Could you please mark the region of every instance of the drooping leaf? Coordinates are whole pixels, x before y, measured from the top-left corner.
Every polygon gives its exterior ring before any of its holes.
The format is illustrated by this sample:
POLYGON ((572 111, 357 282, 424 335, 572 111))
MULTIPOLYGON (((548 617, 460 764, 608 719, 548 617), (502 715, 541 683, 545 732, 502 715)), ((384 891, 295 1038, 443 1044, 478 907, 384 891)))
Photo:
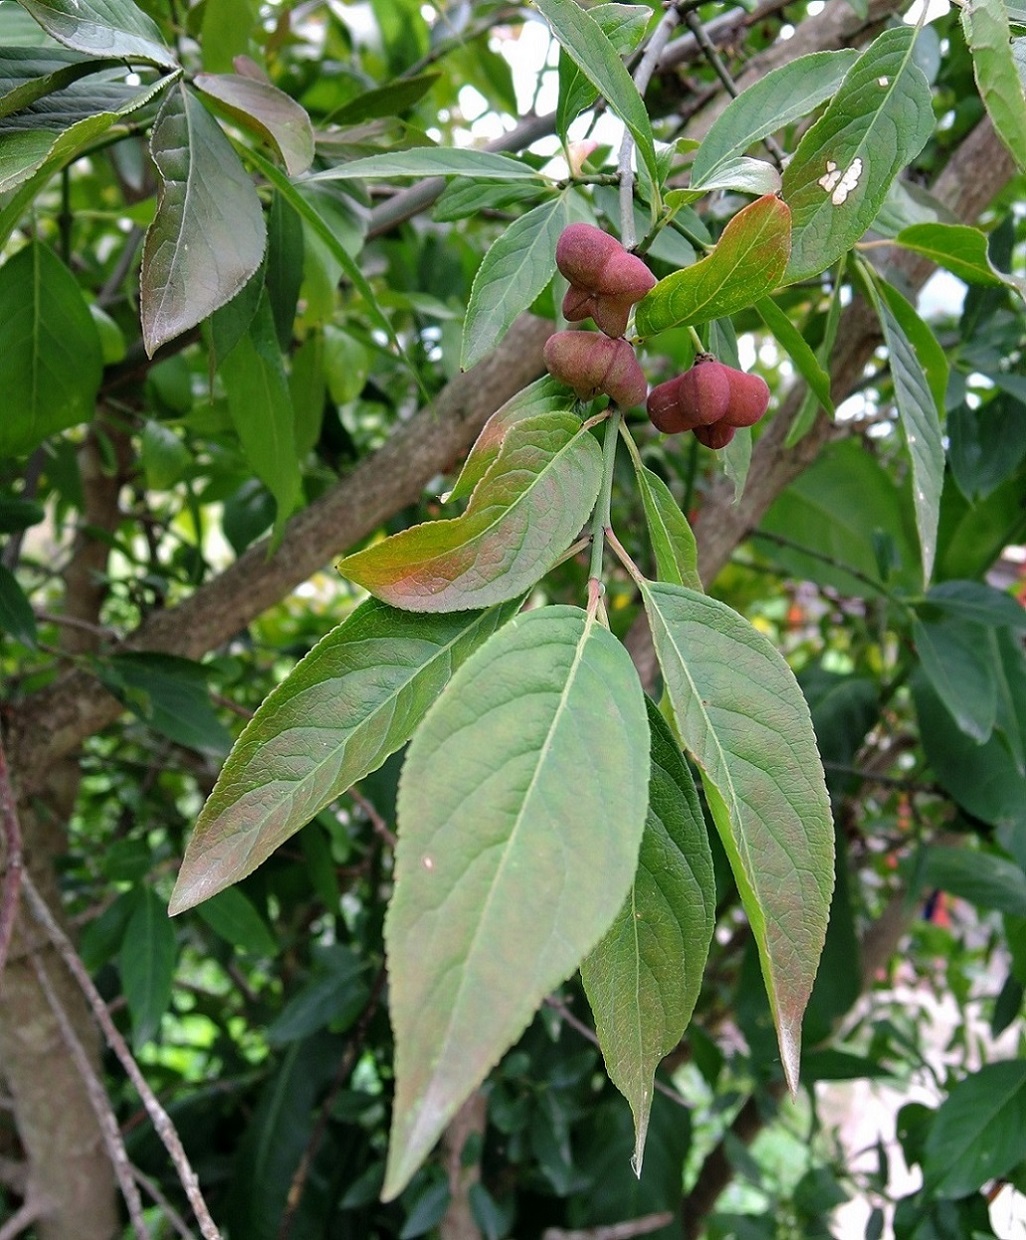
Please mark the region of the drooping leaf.
POLYGON ((992 634, 982 626, 965 620, 950 618, 937 621, 913 620, 912 634, 924 673, 962 731, 980 744, 988 740, 995 724, 997 709, 998 650, 992 634))
POLYGON ((341 1032, 355 1020, 366 1002, 368 992, 364 976, 367 967, 351 949, 341 944, 333 944, 317 951, 315 975, 288 1003, 276 1019, 267 1028, 267 1038, 273 1044, 281 1044, 307 1037, 330 1024, 341 1032))
POLYGON ((19 456, 32 450, 48 436, 92 417, 102 375, 102 357, 98 331, 75 277, 48 247, 33 241, 0 267, 0 385, 5 409, 0 419, 0 456, 19 456))
POLYGON ((822 407, 833 416, 834 406, 830 390, 830 376, 800 331, 796 328, 783 310, 771 299, 767 297, 755 302, 755 309, 788 355, 822 407))
POLYGON ((822 117, 806 132, 783 175, 783 196, 792 211, 793 242, 786 278, 789 283, 820 274, 856 243, 875 218, 897 173, 919 153, 934 129, 931 87, 914 60, 915 30, 907 25, 883 31, 852 67, 822 117))
POLYGON ((130 651, 113 655, 98 663, 97 672, 106 687, 150 726, 176 743, 220 755, 230 747, 230 735, 213 710, 202 666, 189 659, 159 653, 130 651))
POLYGON ((920 888, 939 888, 984 909, 999 911, 1014 917, 1026 917, 1026 877, 1021 867, 1004 857, 963 847, 930 846, 925 851, 925 857, 915 859, 913 873, 920 888))
POLYGON ((950 366, 947 355, 930 326, 920 317, 915 308, 893 285, 876 277, 873 284, 895 320, 912 346, 917 360, 923 371, 938 417, 944 413, 950 366))
MULTIPOLYGON (((595 21, 618 55, 623 58, 633 52, 641 41, 652 15, 640 4, 602 3, 589 8, 588 14, 595 21)), ((559 86, 556 119, 557 133, 564 138, 571 123, 595 102, 599 92, 564 50, 560 55, 558 70, 559 86)))
POLYGON ((517 596, 537 582, 555 563, 584 524, 597 498, 602 466, 600 446, 573 413, 553 412, 519 421, 507 431, 498 456, 475 489, 465 512, 459 517, 412 526, 339 562, 339 571, 390 605, 417 611, 449 611, 490 605, 517 596))
POLYGON ((98 60, 60 47, 42 48, 2 47, 0 51, 0 119, 20 111, 40 99, 62 90, 80 78, 119 65, 116 60, 98 60))
POLYGON ((543 413, 567 411, 566 387, 549 375, 545 375, 518 392, 489 417, 474 443, 451 490, 442 499, 446 503, 468 498, 497 458, 508 431, 516 423, 543 413))
POLYGON ((396 79, 383 86, 370 89, 357 95, 329 114, 324 121, 325 125, 349 126, 380 118, 398 116, 415 106, 439 79, 440 74, 435 71, 396 79))
POLYGON ((947 422, 949 440, 948 457, 954 479, 962 493, 970 502, 985 499, 1015 473, 1026 456, 1026 436, 1023 431, 1026 414, 1021 403, 1002 393, 979 408, 972 408, 964 402, 949 412, 947 422))
POLYGON ((305 172, 312 162, 314 154, 314 140, 310 118, 304 109, 286 94, 267 82, 237 74, 218 74, 200 73, 195 76, 194 83, 200 91, 222 104, 234 118, 256 132, 274 147, 291 177, 305 172))
MULTIPOLYGON (((921 551, 923 582, 928 583, 932 574, 936 550, 941 492, 943 487, 945 458, 936 390, 931 389, 923 358, 891 307, 900 295, 892 289, 893 296, 878 296, 875 289, 869 291, 879 316, 889 356, 896 403, 911 462, 913 503, 921 551)), ((924 332, 933 337, 909 304, 905 303, 903 317, 906 323, 913 319, 918 326, 917 335, 921 341, 924 332)), ((922 351, 927 360, 943 353, 935 341, 935 349, 922 351)), ((947 362, 943 360, 943 376, 946 387, 947 362)))
POLYGON ((958 1083, 938 1109, 926 1141, 923 1169, 926 1186, 941 1198, 960 1198, 976 1192, 987 1181, 999 1179, 1026 1158, 1026 1062, 1020 1059, 988 1064, 958 1083))
POLYGON ((170 1004, 173 977, 176 960, 176 937, 161 900, 151 888, 145 887, 138 892, 138 902, 126 929, 119 957, 123 992, 132 1021, 133 1044, 137 1049, 157 1036, 162 1018, 170 1004))
POLYGON ((454 670, 516 610, 517 602, 479 613, 424 617, 397 611, 370 599, 318 643, 264 701, 237 740, 196 823, 169 906, 173 916, 245 877, 329 803, 405 744, 427 709, 439 694, 454 670))
POLYGON ((692 183, 703 184, 717 173, 719 168, 764 138, 806 115, 834 94, 840 86, 845 75, 858 59, 858 53, 850 48, 836 51, 822 51, 800 57, 766 74, 730 102, 710 128, 695 156, 691 171, 692 183))
POLYGON ((527 310, 553 276, 556 244, 569 219, 569 205, 565 194, 539 205, 518 218, 498 237, 485 254, 473 282, 466 312, 460 366, 466 371, 495 347, 520 313, 527 310))
POLYGON ((787 264, 790 245, 790 215, 787 205, 773 195, 766 195, 745 207, 728 223, 711 255, 661 280, 637 305, 636 326, 639 335, 647 337, 676 326, 703 323, 730 315, 756 302, 779 283, 787 264))
POLYGON ((249 328, 226 357, 220 360, 219 371, 225 386, 229 411, 247 460, 256 475, 274 495, 277 507, 275 529, 277 535, 293 511, 300 496, 301 476, 295 444, 291 398, 268 297, 264 291, 249 328))
POLYGON ((625 124, 636 142, 639 154, 654 182, 661 185, 661 177, 648 113, 635 84, 616 49, 597 22, 573 0, 535 0, 536 6, 545 18, 562 48, 606 101, 611 109, 625 124))
POLYGON ((770 642, 724 603, 682 587, 656 582, 643 585, 643 598, 665 684, 681 739, 701 770, 707 797, 756 940, 779 1042, 784 1074, 792 1092, 797 1088, 802 1016, 811 991, 824 941, 833 885, 834 832, 824 778, 808 708, 791 670, 770 642))
POLYGON ((266 956, 274 956, 278 950, 278 945, 267 924, 252 902, 238 888, 229 888, 218 893, 200 906, 199 915, 222 939, 240 949, 266 956))
POLYGON ((36 619, 30 602, 16 577, 4 565, 0 564, 0 633, 6 633, 26 645, 34 647, 36 643, 36 619))
POLYGON ((987 236, 979 229, 968 226, 936 222, 915 224, 904 228, 896 235, 895 241, 904 248, 923 255, 968 283, 991 287, 1016 286, 1015 280, 995 269, 989 257, 987 236))
POLYGON ((279 346, 283 352, 288 352, 291 341, 303 275, 304 239, 302 221, 291 205, 280 194, 274 193, 268 219, 268 253, 265 279, 279 346))
POLYGON ((1010 594, 982 582, 950 580, 934 585, 926 595, 926 604, 961 619, 996 628, 1010 627, 1018 631, 1026 629, 1026 608, 1010 594))
POLYGON ((399 789, 395 890, 386 921, 391 1013, 396 1037, 396 1092, 384 1198, 399 1194, 463 1100, 525 1028, 543 997, 575 970, 618 913, 634 876, 647 805, 649 739, 643 692, 625 648, 592 617, 573 607, 552 606, 525 613, 509 623, 461 668, 427 716, 411 744, 399 789))
POLYGON ((979 91, 997 134, 1021 170, 1026 168, 1026 100, 1021 79, 1013 55, 1007 9, 1003 0, 973 0, 972 5, 965 5, 962 10, 962 24, 972 54, 974 73, 979 91))
POLYGON ((609 930, 581 965, 582 981, 596 1021, 596 1030, 609 1077, 630 1103, 637 1131, 632 1165, 640 1176, 653 1093, 654 1073, 661 1059, 678 1044, 695 1008, 714 927, 716 894, 711 851, 693 779, 670 729, 651 700, 646 699, 651 735, 651 772, 648 811, 632 890, 609 930))
POLYGON ((175 54, 166 44, 158 27, 132 0, 20 0, 21 4, 50 35, 65 46, 92 56, 151 63, 161 67, 176 68, 178 63, 175 54))
POLYGON ((368 178, 390 179, 407 177, 452 176, 478 177, 493 180, 525 179, 540 180, 539 173, 531 166, 508 156, 464 148, 441 148, 419 147, 386 154, 367 156, 307 176, 302 183, 368 178))
POLYGON ((690 525, 664 481, 651 470, 636 463, 635 474, 642 500, 649 537, 655 558, 658 578, 663 581, 686 586, 700 592, 702 588, 697 565, 698 556, 696 539, 690 525))
POLYGON ((144 243, 140 281, 140 303, 144 343, 150 356, 163 344, 195 326, 233 298, 256 271, 265 253, 266 228, 259 198, 234 149, 210 114, 181 82, 167 93, 151 135, 150 148, 159 176, 157 212, 144 243))

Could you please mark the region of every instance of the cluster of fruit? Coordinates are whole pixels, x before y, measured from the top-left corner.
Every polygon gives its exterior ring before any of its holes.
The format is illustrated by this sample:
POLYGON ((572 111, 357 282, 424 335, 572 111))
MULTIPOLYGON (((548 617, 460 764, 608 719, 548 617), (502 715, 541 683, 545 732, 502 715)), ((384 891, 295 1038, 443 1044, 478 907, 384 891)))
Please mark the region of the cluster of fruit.
MULTIPOLYGON (((570 285, 563 302, 563 315, 573 323, 591 317, 603 334, 578 329, 554 333, 545 346, 545 362, 551 374, 574 389, 581 399, 591 399, 604 392, 617 405, 627 409, 645 400, 648 385, 631 345, 623 338, 632 306, 657 283, 644 261, 625 250, 619 241, 590 224, 576 223, 563 230, 556 248, 556 265, 570 285)), ((708 353, 700 353, 691 370, 654 388, 647 396, 648 417, 658 429, 669 434, 691 430, 706 447, 721 448, 729 443, 738 427, 751 426, 761 418, 769 405, 769 389, 762 378, 727 366, 708 353)))

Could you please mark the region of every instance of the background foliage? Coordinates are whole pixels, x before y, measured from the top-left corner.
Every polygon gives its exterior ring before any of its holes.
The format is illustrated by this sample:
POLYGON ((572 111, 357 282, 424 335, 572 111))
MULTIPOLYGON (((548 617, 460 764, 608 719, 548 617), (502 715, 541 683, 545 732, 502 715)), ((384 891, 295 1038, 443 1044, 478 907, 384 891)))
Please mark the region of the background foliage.
MULTIPOLYGON (((1020 1027, 1026 972, 1026 694, 1022 562, 1026 458, 1021 167, 1026 164, 1021 7, 992 0, 937 15, 914 37, 898 6, 874 2, 675 6, 672 32, 659 6, 388 2, 287 5, 0 1, 0 486, 2 725, 23 841, 4 818, 0 945, 20 910, 0 993, 0 1234, 55 1238, 186 1232, 190 1200, 160 1138, 168 1132, 98 1036, 36 901, 54 909, 182 1142, 217 1230, 234 1237, 604 1234, 769 1237, 999 1235, 990 1213, 1026 1183, 1026 1094, 1020 1027), (244 878, 172 921, 165 914, 186 841, 236 736, 270 690, 340 621, 363 626, 367 684, 383 688, 371 648, 383 613, 330 565, 380 561, 381 537, 448 514, 438 496, 468 497, 491 458, 462 461, 487 416, 538 376, 564 287, 552 278, 555 238, 576 218, 643 238, 662 289, 637 314, 652 384, 692 363, 691 323, 723 361, 759 371, 774 393, 770 419, 720 460, 688 437, 659 437, 637 409, 627 416, 639 459, 620 453, 613 478, 611 525, 652 586, 648 608, 686 624, 684 587, 706 582, 710 613, 739 612, 793 667, 809 704, 832 798, 838 865, 826 949, 806 1015, 799 1100, 788 1102, 753 936, 723 849, 698 805, 685 825, 715 897, 715 937, 686 1039, 648 1052, 660 1062, 642 1178, 634 1178, 632 1112, 603 1071, 584 988, 603 1017, 595 976, 560 985, 394 1202, 380 1203, 396 1063, 383 958, 401 766, 409 721, 499 618, 414 617, 403 639, 425 664, 369 750, 349 753, 345 796, 314 786, 317 809, 263 836, 244 878), (898 1101, 859 1150, 840 1139, 836 1082, 889 1083, 898 1101), (625 222, 614 183, 623 128, 637 144, 637 209, 625 222), (630 78, 657 28, 670 33, 642 102, 630 78), (952 275, 917 305, 917 295, 936 264, 952 275), (779 225, 779 156, 791 243, 779 225), (661 206, 674 224, 647 236, 661 206), (29 885, 16 897, 20 847, 29 885), (743 92, 728 110, 725 77, 743 92)), ((608 620, 653 692, 661 681, 631 576, 615 568, 607 577, 608 620)), ((536 468, 539 428, 592 460, 599 450, 543 384, 518 432, 536 468)), ((332 636, 278 694, 296 694, 297 727, 331 695, 332 636)), ((588 553, 553 566, 534 600, 579 608, 587 597, 588 553)), ((667 781, 655 809, 692 779, 658 714, 651 720, 667 781)), ((542 571, 533 561, 522 580, 484 579, 480 605, 507 598, 509 615, 542 571)), ((586 482, 581 520, 546 532, 567 544, 586 519, 595 488, 586 482)), ((258 764, 290 737, 255 735, 258 764)), ((580 851, 581 875, 603 864, 580 851)))

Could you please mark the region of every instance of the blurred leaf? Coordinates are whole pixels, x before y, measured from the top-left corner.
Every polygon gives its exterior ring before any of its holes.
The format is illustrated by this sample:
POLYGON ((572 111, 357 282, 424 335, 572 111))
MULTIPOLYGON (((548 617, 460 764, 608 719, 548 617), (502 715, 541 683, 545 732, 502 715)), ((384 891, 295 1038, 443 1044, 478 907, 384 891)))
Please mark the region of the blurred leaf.
POLYGON ((997 271, 989 260, 987 236, 977 228, 937 222, 926 222, 902 228, 894 240, 904 248, 920 254, 968 283, 994 287, 1016 284, 1011 278, 997 271))
POLYGON ((970 621, 948 618, 936 622, 913 620, 912 635, 923 671, 961 730, 981 745, 990 738, 996 718, 997 694, 998 650, 992 634, 984 627, 970 621))
POLYGON ((788 354, 797 369, 815 395, 819 403, 832 416, 835 411, 830 389, 831 383, 830 376, 802 334, 793 324, 785 312, 770 298, 764 297, 755 302, 755 309, 778 342, 788 354))
POLYGON ((43 521, 45 517, 45 508, 36 501, 14 496, 0 492, 0 534, 8 534, 27 529, 43 521))
POLYGON ((961 12, 963 29, 972 54, 974 74, 979 91, 998 136, 1013 158, 1020 170, 1026 170, 1026 100, 1023 93, 1023 86, 1012 52, 1008 12, 1003 0, 973 0, 972 4, 964 7, 961 12))
POLYGON ((188 747, 217 754, 225 753, 231 744, 230 734, 214 713, 207 688, 205 670, 201 665, 185 658, 157 653, 126 652, 107 657, 97 665, 98 674, 106 686, 150 726, 170 739, 188 747))
POLYGON ((490 605, 514 597, 535 584, 558 560, 587 519, 597 497, 601 474, 601 448, 575 414, 552 412, 519 421, 508 430, 497 457, 475 489, 465 512, 460 517, 414 525, 339 562, 339 571, 388 604, 417 611, 446 611, 490 605))
POLYGON ((35 616, 30 602, 15 576, 0 563, 0 632, 5 632, 18 641, 30 647, 35 647, 37 638, 35 616))
POLYGON ((790 218, 787 206, 774 195, 767 195, 741 209, 727 225, 710 255, 688 267, 662 279, 638 304, 635 325, 640 336, 648 337, 670 328, 688 324, 693 325, 728 316, 755 303, 779 283, 787 263, 790 243, 790 218))
POLYGON ((463 1100, 518 1037, 545 995, 577 968, 619 911, 635 873, 647 802, 649 740, 643 693, 626 649, 591 617, 576 608, 549 605, 512 620, 459 670, 433 707, 410 745, 399 794, 395 892, 385 921, 392 1017, 396 1038, 396 1095, 384 1197, 390 1199, 400 1192, 463 1100))
POLYGON ((369 599, 322 639, 263 702, 238 739, 196 823, 170 903, 172 915, 185 910, 251 873, 280 845, 345 790, 407 742, 429 705, 435 700, 457 666, 515 612, 518 602, 484 612, 434 617, 412 616, 369 599))
POLYGON ((838 90, 845 75, 858 59, 858 53, 851 49, 818 52, 799 57, 759 78, 728 104, 709 129, 695 157, 691 171, 692 184, 704 184, 726 163, 747 151, 751 146, 811 112, 838 90))
POLYGON ((619 54, 596 20, 573 0, 535 0, 536 6, 548 23, 555 37, 569 57, 604 98, 612 111, 624 122, 637 144, 638 152, 653 181, 660 186, 662 179, 656 155, 651 125, 645 105, 619 54))
POLYGON ((881 33, 853 65, 821 118, 805 133, 783 176, 783 199, 791 207, 793 240, 785 281, 792 283, 818 274, 835 262, 857 242, 875 218, 897 173, 919 153, 934 129, 931 89, 914 59, 915 28, 901 25, 881 33))
POLYGON ((925 1144, 923 1170, 926 1187, 942 1198, 960 1198, 976 1192, 987 1181, 1001 1178, 1026 1157, 1026 1061, 1014 1060, 989 1064, 959 1082, 938 1109, 925 1144))
POLYGON ((655 558, 658 579, 673 584, 683 585, 701 592, 702 584, 698 574, 698 555, 696 539, 690 525, 667 486, 657 474, 635 462, 635 474, 642 500, 649 537, 655 558))
MULTIPOLYGON (((273 1045, 296 1041, 330 1025, 335 1027, 334 1032, 343 1032, 350 1027, 366 1004, 370 992, 362 976, 367 967, 349 948, 336 944, 321 953, 316 974, 286 1005, 280 1014, 266 1029, 268 1041, 273 1045)), ((233 893, 226 891, 219 894, 211 904, 233 893)))
POLYGON ((697 1002, 715 921, 715 883, 707 832, 691 773, 669 728, 653 702, 645 698, 652 743, 648 810, 634 882, 626 901, 605 936, 581 964, 582 981, 595 1018, 597 1034, 609 1077, 630 1103, 637 1133, 632 1165, 640 1176, 653 1095, 655 1071, 663 1057, 678 1045, 697 1002))
POLYGON ((755 937, 778 1036, 785 1077, 793 1093, 797 1088, 802 1016, 810 994, 823 945, 833 886, 834 831, 821 765, 808 708, 790 669, 770 642, 725 604, 682 587, 655 582, 643 584, 642 593, 666 689, 681 738, 700 768, 709 804, 755 937))
POLYGON ((331 113, 323 123, 341 126, 355 125, 371 120, 399 115, 415 106, 439 79, 441 75, 435 71, 392 80, 387 85, 362 92, 331 113))
POLYGON ((202 904, 198 910, 199 916, 225 941, 242 950, 264 956, 275 957, 279 950, 279 946, 264 919, 250 900, 236 888, 229 888, 220 892, 202 904))
POLYGON ((175 431, 161 423, 148 418, 143 427, 140 444, 140 459, 145 475, 147 487, 156 490, 167 490, 180 480, 192 459, 189 449, 175 431))
POLYGON ((314 138, 309 116, 303 108, 286 94, 267 82, 237 74, 220 74, 198 73, 193 80, 197 89, 222 105, 234 119, 256 133, 274 148, 290 176, 294 177, 307 170, 314 158, 314 138))
POLYGON ((955 482, 969 501, 986 498, 1015 473, 1026 457, 1026 408, 1022 403, 1000 394, 980 408, 971 408, 963 402, 949 413, 947 423, 949 442, 948 456, 955 482))
POLYGON ((92 418, 102 375, 102 359, 98 332, 76 280, 62 262, 44 245, 30 242, 0 268, 0 389, 4 394, 4 414, 0 421, 0 456, 25 455, 52 434, 92 418))
POLYGON ((200 102, 181 82, 169 89, 152 130, 150 148, 160 179, 156 214, 145 238, 140 279, 141 314, 145 347, 150 357, 164 343, 192 328, 233 298, 256 271, 265 253, 266 231, 260 199, 227 138, 200 102))
POLYGON ((65 46, 92 56, 132 61, 142 61, 169 68, 177 67, 176 54, 166 45, 157 25, 130 0, 19 0, 22 5, 50 35, 65 46))
POLYGON ((913 871, 917 886, 921 889, 938 888, 984 909, 989 909, 1020 917, 1026 917, 1026 876, 1017 864, 1001 856, 964 847, 929 846, 924 851, 924 855, 915 859, 913 871))
POLYGON ((569 220, 569 205, 565 194, 539 205, 514 221, 495 241, 485 254, 475 277, 466 311, 460 366, 465 371, 486 356, 500 341, 519 314, 528 309, 549 282, 554 272, 556 242, 569 220))
POLYGON ((131 1017, 133 1044, 136 1050, 157 1037, 163 1015, 169 1008, 177 950, 175 934, 162 901, 150 887, 138 890, 136 906, 126 928, 119 958, 124 997, 131 1017))

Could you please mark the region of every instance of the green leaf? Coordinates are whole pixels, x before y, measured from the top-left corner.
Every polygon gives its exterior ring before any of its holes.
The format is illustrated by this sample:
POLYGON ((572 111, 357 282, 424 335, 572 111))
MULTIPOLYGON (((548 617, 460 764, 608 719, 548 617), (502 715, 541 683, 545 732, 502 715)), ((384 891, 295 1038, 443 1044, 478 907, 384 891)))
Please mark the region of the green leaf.
POLYGON ((385 86, 374 88, 360 93, 329 114, 323 121, 323 125, 349 126, 376 119, 398 116, 414 107, 442 76, 437 72, 427 72, 422 74, 394 79, 385 86))
POLYGON ((92 418, 102 375, 102 357, 98 330, 75 278, 47 246, 31 242, 0 267, 0 385, 4 397, 4 412, 0 420, 0 456, 18 456, 31 451, 48 436, 92 418))
POLYGON ((18 112, 41 98, 64 89, 80 78, 119 65, 115 60, 97 60, 63 48, 0 47, 0 119, 18 112))
POLYGON ((811 991, 825 937, 833 885, 834 833, 825 783, 808 708, 791 670, 770 642, 725 604, 682 587, 655 582, 643 584, 642 593, 667 691, 681 739, 699 766, 711 810, 756 940, 779 1042, 785 1078, 793 1093, 797 1089, 802 1016, 811 991))
POLYGON ((460 363, 462 369, 469 369, 495 347, 520 313, 528 309, 554 275, 556 244, 569 219, 569 205, 565 194, 555 199, 541 204, 517 219, 498 237, 485 254, 474 279, 466 312, 460 363))
POLYGON ((225 941, 242 950, 264 956, 273 957, 279 952, 278 944, 264 919, 250 900, 237 888, 230 888, 220 892, 201 905, 198 911, 201 918, 225 941))
POLYGON ((200 323, 239 292, 261 264, 267 236, 262 208, 254 186, 220 127, 191 92, 179 82, 168 92, 153 128, 149 145, 159 176, 157 211, 145 239, 140 280, 140 305, 145 348, 150 356, 165 343, 200 323))
POLYGON ((647 337, 676 326, 699 324, 730 315, 755 303, 779 283, 787 264, 790 242, 790 217, 787 205, 773 195, 767 195, 744 207, 728 223, 711 254, 696 263, 661 280, 637 305, 636 328, 640 336, 647 337))
POLYGON ((668 726, 653 703, 646 699, 651 736, 651 769, 648 810, 634 883, 625 903, 607 933, 581 965, 582 981, 596 1021, 596 1030, 609 1077, 627 1099, 634 1115, 636 1139, 632 1165, 640 1177, 656 1068, 663 1057, 678 1045, 696 1005, 715 924, 716 892, 711 850, 692 775, 668 726))
POLYGON ((374 178, 387 179, 407 177, 462 176, 501 180, 520 179, 541 180, 540 174, 529 165, 507 156, 463 148, 441 148, 419 147, 390 153, 364 157, 309 175, 303 179, 302 184, 360 178, 374 178))
POLYGON ((952 618, 937 622, 913 620, 912 634, 923 670, 961 730, 981 745, 990 738, 996 720, 998 651, 992 634, 979 624, 952 618))
POLYGON ((266 273, 266 285, 272 311, 279 348, 284 352, 289 352, 302 282, 304 247, 303 222, 290 204, 278 193, 274 193, 268 219, 268 249, 266 273))
POLYGON ((974 73, 979 91, 998 136, 1013 158, 1020 170, 1026 170, 1026 97, 1013 54, 1007 9, 1003 0, 974 0, 962 8, 962 25, 972 54, 974 73))
POLYGON ((277 507, 275 529, 278 534, 300 498, 301 474, 295 446, 291 398, 268 298, 264 291, 257 311, 247 331, 219 365, 219 372, 224 383, 229 411, 248 462, 256 475, 274 495, 277 507))
POLYGON ((191 660, 169 655, 146 652, 127 652, 108 657, 97 665, 98 675, 108 689, 150 726, 177 743, 202 751, 218 754, 225 752, 230 744, 230 736, 211 706, 204 668, 191 660))
POLYGON ((875 218, 897 173, 919 153, 934 129, 931 88, 914 60, 915 29, 903 26, 885 30, 859 58, 821 118, 806 132, 783 175, 783 196, 792 211, 793 242, 786 278, 789 284, 821 273, 856 243, 875 218))
POLYGON ((295 176, 307 170, 314 158, 314 138, 309 116, 299 104, 268 82, 236 74, 216 74, 200 73, 195 76, 194 84, 203 93, 223 105, 232 117, 253 130, 274 147, 290 176, 295 176))
POLYGON ((521 181, 491 181, 465 177, 456 177, 449 182, 433 207, 432 218, 439 222, 453 222, 475 216, 488 211, 502 211, 521 203, 535 203, 544 191, 537 183, 521 181))
POLYGON ((613 112, 624 122, 634 139, 640 156, 654 183, 660 186, 663 180, 656 154, 651 126, 646 107, 620 56, 598 23, 573 0, 535 0, 535 5, 545 18, 562 48, 604 98, 613 112))
MULTIPOLYGON (((933 572, 945 462, 940 416, 943 405, 937 401, 938 388, 931 389, 925 365, 941 349, 908 302, 902 307, 904 323, 900 321, 892 308, 900 295, 892 288, 891 295, 878 296, 875 288, 869 288, 870 295, 879 316, 889 354, 896 404, 911 462, 913 503, 921 551, 923 583, 928 583, 933 572), (903 327, 913 319, 917 325, 917 348, 903 327), (924 332, 933 342, 934 348, 922 344, 924 332)), ((943 361, 943 374, 946 387, 947 363, 943 361)), ((939 386, 941 403, 943 399, 943 386, 939 386)))
MULTIPOLYGON (((271 1044, 281 1044, 304 1038, 330 1024, 340 1032, 349 1027, 363 1009, 368 997, 368 990, 363 977, 366 967, 350 949, 340 944, 334 944, 318 952, 318 973, 291 999, 280 1014, 267 1028, 266 1035, 271 1044)), ((217 899, 229 894, 225 891, 217 899)))
POLYGON ((947 270, 968 283, 993 287, 1009 286, 1017 287, 1015 279, 998 271, 990 261, 987 236, 978 229, 967 226, 935 222, 915 224, 902 229, 895 238, 896 243, 904 248, 928 257, 935 264, 947 270))
POLYGON ((280 845, 355 782, 364 777, 405 744, 454 671, 484 641, 517 610, 518 602, 484 612, 432 617, 412 616, 370 599, 318 643, 264 701, 237 740, 196 823, 169 906, 172 915, 185 910, 251 873, 280 845))
POLYGON ((30 647, 35 647, 37 638, 35 616, 30 602, 13 573, 0 563, 0 632, 5 632, 18 641, 30 647))
POLYGON ((691 527, 665 482, 651 470, 635 461, 635 473, 642 500, 649 537, 655 558, 658 578, 662 581, 686 586, 701 593, 702 585, 698 572, 697 544, 691 527))
POLYGON ((957 1084, 937 1111, 926 1142, 923 1168, 925 1187, 941 1198, 960 1198, 976 1192, 987 1181, 1001 1178, 1026 1158, 1026 1060, 1014 1060, 988 1064, 957 1084))
POLYGON ((947 420, 949 462, 957 485, 969 501, 978 501, 990 495, 1016 472, 1026 456, 1026 438, 1023 434, 1023 405, 1002 393, 978 408, 971 408, 964 403, 949 412, 947 420))
POLYGON ((839 88, 845 75, 858 59, 858 53, 849 48, 837 51, 824 51, 802 56, 766 74, 730 102, 710 128, 695 157, 691 171, 692 182, 702 184, 714 177, 720 168, 761 140, 807 114, 833 95, 839 88))
POLYGON ((157 25, 130 0, 20 0, 21 4, 52 37, 68 47, 91 56, 148 62, 162 67, 175 68, 178 62, 174 53, 166 44, 157 25))
POLYGON ((459 517, 412 526, 339 562, 339 571, 390 605, 418 611, 446 611, 490 605, 517 596, 535 584, 557 561, 587 519, 597 498, 602 468, 600 446, 574 413, 552 412, 517 422, 507 433, 494 463, 475 489, 465 512, 459 517))
POLYGON ((874 285, 895 320, 912 346, 919 364, 922 368, 938 417, 944 413, 950 366, 946 353, 929 325, 922 320, 913 306, 894 286, 878 277, 874 277, 874 285))
POLYGON ((778 342, 783 347, 817 399, 820 405, 832 415, 836 412, 830 390, 830 377, 800 331, 793 325, 784 311, 768 297, 755 302, 755 309, 778 342))
POLYGON ((920 889, 939 888, 984 909, 994 910, 1017 917, 1026 917, 1026 876, 1018 865, 1003 857, 966 848, 932 846, 925 849, 925 856, 915 861, 914 876, 920 889))
MULTIPOLYGON (((588 14, 598 25, 619 57, 626 57, 638 46, 651 19, 651 11, 643 6, 634 4, 604 3, 589 8, 588 14)), ((594 104, 598 96, 598 91, 564 50, 560 54, 558 70, 559 87, 556 114, 556 131, 565 140, 568 128, 579 115, 594 104)))
POLYGON ((522 614, 509 623, 461 668, 428 714, 411 743, 399 790, 395 890, 386 920, 391 1015, 396 1038, 396 1089, 384 1199, 400 1193, 455 1111, 525 1028, 544 996, 573 972, 607 929, 623 903, 634 876, 646 813, 650 739, 642 690, 626 649, 592 617, 572 607, 552 606, 522 614))
POLYGON ((175 933, 166 913, 163 903, 149 886, 139 890, 137 905, 129 921, 121 947, 119 961, 123 992, 131 1018, 134 1048, 138 1049, 157 1036, 163 1016, 169 1007, 177 952, 175 933))
POLYGON ((780 175, 774 166, 766 161, 740 155, 719 165, 700 182, 693 177, 687 189, 673 190, 666 194, 665 201, 667 206, 674 209, 687 205, 712 192, 730 190, 748 194, 763 196, 770 194, 776 195, 781 188, 780 175))
POLYGON ((514 395, 489 418, 476 439, 452 488, 442 499, 446 503, 468 498, 496 460, 509 430, 514 424, 543 413, 566 411, 568 400, 565 386, 549 375, 544 375, 514 395))
POLYGON ((925 603, 951 615, 980 624, 998 628, 1009 627, 1019 631, 1026 629, 1026 610, 1012 595, 981 582, 972 581, 950 580, 933 586, 926 596, 925 603))

